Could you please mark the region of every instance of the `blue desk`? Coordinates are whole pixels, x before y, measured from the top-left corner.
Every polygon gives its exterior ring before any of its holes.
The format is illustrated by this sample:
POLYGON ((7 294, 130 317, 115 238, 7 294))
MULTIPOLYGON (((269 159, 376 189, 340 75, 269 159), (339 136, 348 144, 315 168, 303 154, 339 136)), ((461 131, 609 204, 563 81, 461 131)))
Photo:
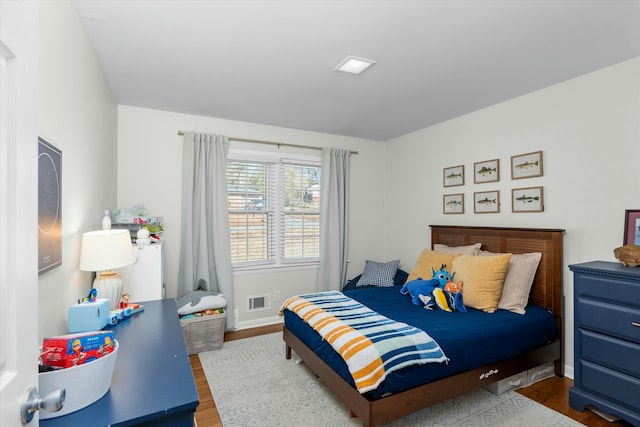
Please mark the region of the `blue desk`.
POLYGON ((119 343, 119 349, 110 389, 101 399, 83 409, 67 415, 40 421, 40 427, 107 426, 150 426, 193 427, 195 410, 199 403, 199 399, 174 300, 173 299, 143 302, 145 310, 135 314, 114 326, 115 336, 119 343))

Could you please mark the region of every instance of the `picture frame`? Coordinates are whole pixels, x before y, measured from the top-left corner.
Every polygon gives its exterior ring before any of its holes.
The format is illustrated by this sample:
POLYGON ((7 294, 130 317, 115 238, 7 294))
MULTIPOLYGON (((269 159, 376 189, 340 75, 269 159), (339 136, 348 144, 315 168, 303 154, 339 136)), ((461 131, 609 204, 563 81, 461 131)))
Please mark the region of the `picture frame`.
POLYGON ((499 181, 500 174, 499 159, 490 160, 479 162, 474 163, 474 184, 482 183, 495 182, 499 181))
POLYGON ((464 193, 459 193, 457 194, 447 194, 443 196, 443 214, 464 214, 464 193))
POLYGON ((623 245, 632 244, 636 245, 640 245, 640 210, 625 210, 625 217, 624 234, 623 245))
POLYGON ((464 185, 464 165, 457 165, 459 166, 454 166, 443 169, 443 186, 448 187, 459 186, 464 185))
POLYGON ((500 190, 494 190, 492 191, 474 192, 474 213, 478 214, 485 213, 500 213, 500 190))
POLYGON ((512 212, 516 213, 521 212, 542 212, 544 209, 544 201, 543 186, 537 186, 535 187, 531 187, 512 189, 512 212))
POLYGON ((543 176, 543 162, 542 151, 533 152, 517 155, 511 157, 511 180, 543 176))
POLYGON ((62 264, 62 185, 61 180, 62 152, 57 148, 42 138, 38 137, 38 274, 40 275, 62 264))

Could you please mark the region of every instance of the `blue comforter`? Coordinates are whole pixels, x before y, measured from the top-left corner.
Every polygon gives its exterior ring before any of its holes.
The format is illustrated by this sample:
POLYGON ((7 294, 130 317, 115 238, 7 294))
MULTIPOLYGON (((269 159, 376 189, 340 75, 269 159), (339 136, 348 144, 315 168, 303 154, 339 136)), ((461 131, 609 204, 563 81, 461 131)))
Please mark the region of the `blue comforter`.
MULTIPOLYGON (((400 294, 400 285, 390 287, 366 287, 342 291, 348 296, 391 319, 411 325, 423 330, 437 342, 450 360, 448 364, 432 364, 407 367, 393 373, 374 391, 369 392, 368 396, 375 398, 387 393, 394 393, 452 375, 519 355, 555 339, 556 335, 555 321, 552 314, 543 308, 531 305, 527 307, 525 316, 499 309, 494 313, 487 313, 469 308, 467 313, 436 310, 431 311, 412 304, 409 296, 400 294)), ((292 312, 285 310, 285 326, 299 338, 350 384, 355 385, 344 360, 308 325, 292 312)))

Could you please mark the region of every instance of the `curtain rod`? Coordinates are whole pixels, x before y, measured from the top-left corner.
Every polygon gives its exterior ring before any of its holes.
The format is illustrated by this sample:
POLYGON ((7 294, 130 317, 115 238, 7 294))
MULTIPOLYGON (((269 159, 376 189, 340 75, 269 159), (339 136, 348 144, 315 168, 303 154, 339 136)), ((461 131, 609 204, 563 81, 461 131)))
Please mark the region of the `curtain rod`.
MULTIPOLYGON (((302 148, 322 150, 322 147, 311 146, 278 142, 261 140, 230 137, 229 140, 231 141, 246 142, 264 144, 272 145, 276 145, 279 147, 293 147, 302 148)), ((178 129, 177 136, 184 136, 184 131, 178 129)), ((354 151, 350 150, 350 153, 354 155, 359 155, 358 151, 354 151)))

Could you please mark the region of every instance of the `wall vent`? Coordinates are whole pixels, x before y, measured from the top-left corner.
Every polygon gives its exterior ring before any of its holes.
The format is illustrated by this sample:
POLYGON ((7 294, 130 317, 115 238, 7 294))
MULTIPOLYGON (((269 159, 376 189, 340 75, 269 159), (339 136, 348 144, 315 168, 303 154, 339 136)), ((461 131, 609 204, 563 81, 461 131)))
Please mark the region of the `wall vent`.
POLYGON ((252 295, 248 296, 248 312, 260 311, 265 310, 270 310, 270 301, 269 294, 261 294, 259 295, 252 295))

